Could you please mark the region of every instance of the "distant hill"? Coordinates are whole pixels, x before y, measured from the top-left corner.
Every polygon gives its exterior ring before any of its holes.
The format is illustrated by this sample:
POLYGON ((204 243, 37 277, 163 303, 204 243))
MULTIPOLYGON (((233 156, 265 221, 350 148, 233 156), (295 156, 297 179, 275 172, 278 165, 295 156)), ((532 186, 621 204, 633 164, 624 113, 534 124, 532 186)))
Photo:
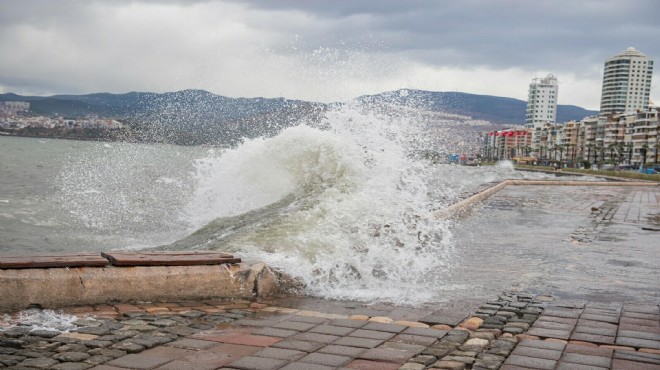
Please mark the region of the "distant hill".
MULTIPOLYGON (((521 124, 525 123, 526 101, 510 98, 485 95, 478 95, 459 92, 436 92, 420 90, 401 89, 395 91, 359 97, 360 101, 368 103, 393 102, 408 106, 412 105, 434 111, 439 111, 461 115, 470 116, 474 119, 488 121, 494 124, 506 125, 521 124)), ((564 122, 572 120, 579 120, 585 117, 598 114, 598 112, 571 105, 557 105, 557 122, 564 122)))
MULTIPOLYGON (((345 103, 328 104, 280 98, 231 98, 218 95, 202 90, 184 90, 165 93, 133 92, 122 94, 99 93, 84 95, 56 95, 48 97, 22 96, 10 93, 0 95, 0 101, 24 101, 31 102, 31 113, 51 116, 56 115, 73 118, 92 115, 116 118, 130 125, 131 136, 128 140, 168 142, 183 144, 215 144, 232 145, 244 138, 274 135, 284 128, 304 122, 310 124, 320 123, 327 110, 345 103)), ((419 90, 402 89, 395 91, 360 97, 355 100, 365 105, 398 104, 430 111, 456 114, 490 122, 497 125, 524 124, 526 101, 509 98, 453 92, 435 92, 419 90)), ((558 110, 558 122, 576 120, 598 113, 574 106, 559 105, 558 110)))

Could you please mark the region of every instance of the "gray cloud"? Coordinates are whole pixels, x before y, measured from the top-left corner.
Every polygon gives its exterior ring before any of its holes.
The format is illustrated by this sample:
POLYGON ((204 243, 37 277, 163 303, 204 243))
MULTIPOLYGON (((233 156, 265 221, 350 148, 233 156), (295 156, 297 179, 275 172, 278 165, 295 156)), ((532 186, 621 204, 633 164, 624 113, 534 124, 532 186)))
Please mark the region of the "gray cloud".
MULTIPOLYGON (((560 103, 597 107, 600 94, 600 80, 605 59, 632 45, 658 61, 660 47, 655 36, 660 34, 660 24, 657 20, 660 3, 653 0, 550 1, 546 2, 518 0, 480 1, 475 0, 453 1, 396 0, 308 1, 159 1, 5 0, 0 3, 0 91, 39 94, 107 91, 120 92, 135 90, 166 91, 184 88, 204 88, 227 96, 282 96, 315 100, 347 99, 356 95, 403 87, 443 90, 456 89, 471 92, 525 98, 527 85, 536 73, 556 73, 560 80, 560 103)), ((656 77, 652 96, 659 101, 656 77)))

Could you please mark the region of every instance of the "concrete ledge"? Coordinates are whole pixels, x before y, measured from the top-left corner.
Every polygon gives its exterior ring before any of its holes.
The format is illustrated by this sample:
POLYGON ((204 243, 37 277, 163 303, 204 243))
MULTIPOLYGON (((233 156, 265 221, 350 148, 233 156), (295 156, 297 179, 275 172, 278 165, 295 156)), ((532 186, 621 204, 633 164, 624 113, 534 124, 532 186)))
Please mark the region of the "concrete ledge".
POLYGON ((170 266, 140 267, 86 267, 0 270, 0 312, 13 312, 31 307, 58 308, 75 305, 89 305, 116 302, 142 302, 177 301, 218 298, 250 298, 261 297, 283 293, 296 292, 301 284, 286 276, 260 263, 251 266, 243 264, 237 265, 170 266))
POLYGON ((483 201, 504 188, 509 185, 524 185, 563 186, 646 186, 660 186, 660 183, 641 181, 602 182, 586 181, 572 181, 550 180, 517 180, 509 179, 499 183, 467 198, 457 202, 442 210, 435 211, 434 216, 439 219, 447 219, 461 214, 465 212, 473 205, 478 202, 483 201))

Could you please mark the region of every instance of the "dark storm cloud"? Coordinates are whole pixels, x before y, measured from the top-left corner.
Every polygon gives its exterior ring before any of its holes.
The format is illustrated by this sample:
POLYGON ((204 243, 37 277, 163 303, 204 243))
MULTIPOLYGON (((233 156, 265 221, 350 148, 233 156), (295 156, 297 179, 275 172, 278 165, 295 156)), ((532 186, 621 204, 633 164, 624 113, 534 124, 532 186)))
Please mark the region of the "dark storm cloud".
MULTIPOLYGON (((369 34, 371 38, 396 50, 410 52, 428 63, 459 66, 464 65, 480 65, 502 68, 516 66, 537 69, 554 69, 573 70, 578 63, 601 63, 604 59, 632 45, 652 56, 660 55, 660 44, 656 41, 660 32, 660 23, 656 15, 660 13, 660 2, 653 0, 629 1, 475 1, 372 1, 368 0, 348 1, 305 1, 281 0, 277 1, 247 1, 255 8, 273 11, 296 11, 304 13, 322 22, 332 22, 336 27, 331 34, 326 33, 324 37, 338 36, 338 40, 360 39, 360 35, 369 34)), ((305 36, 307 44, 314 45, 314 39, 305 36)))
MULTIPOLYGON (((281 96, 311 100, 330 101, 405 87, 440 91, 455 90, 525 99, 528 84, 534 76, 554 73, 560 78, 560 104, 575 104, 596 108, 599 103, 603 61, 630 46, 659 61, 660 0, 595 1, 469 0, 446 1, 414 0, 224 0, 107 0, 0 0, 0 93, 9 91, 30 94, 145 91, 168 91, 187 88, 201 88, 228 96, 281 96)), ((659 101, 656 76, 651 98, 659 101)))

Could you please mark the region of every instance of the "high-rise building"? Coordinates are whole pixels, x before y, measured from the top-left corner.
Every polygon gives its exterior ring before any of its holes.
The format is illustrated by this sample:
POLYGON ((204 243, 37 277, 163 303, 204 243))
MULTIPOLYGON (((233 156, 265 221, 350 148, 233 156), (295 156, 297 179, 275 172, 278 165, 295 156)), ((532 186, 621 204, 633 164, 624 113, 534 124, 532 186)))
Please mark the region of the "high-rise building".
POLYGON ((555 123, 556 119, 558 90, 557 79, 554 75, 549 74, 544 78, 534 78, 529 86, 526 113, 526 124, 532 126, 540 126, 546 123, 555 123))
POLYGON ((620 54, 605 60, 602 90, 600 112, 602 114, 608 114, 630 112, 648 109, 650 96, 652 74, 653 72, 653 61, 633 47, 629 47, 620 54))

